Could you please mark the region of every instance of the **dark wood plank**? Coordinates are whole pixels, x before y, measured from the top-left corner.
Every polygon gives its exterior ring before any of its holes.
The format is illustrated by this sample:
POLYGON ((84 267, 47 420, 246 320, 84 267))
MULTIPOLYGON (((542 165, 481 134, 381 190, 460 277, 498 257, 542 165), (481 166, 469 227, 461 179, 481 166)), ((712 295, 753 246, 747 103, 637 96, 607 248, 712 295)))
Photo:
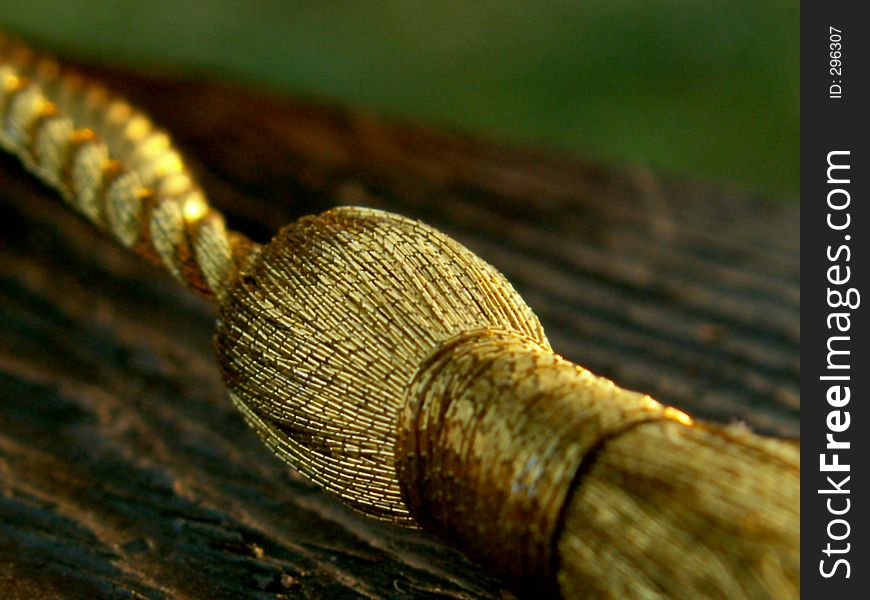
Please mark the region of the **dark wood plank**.
MULTIPOLYGON (((248 429, 225 395, 211 352, 214 310, 145 262, 121 250, 70 211, 7 156, 0 159, 0 584, 4 597, 396 597, 498 598, 507 594, 495 580, 426 535, 373 522, 348 511, 278 462, 248 429)), ((192 161, 214 203, 226 212, 232 225, 261 241, 293 218, 341 204, 365 204, 417 217, 449 232, 504 271, 539 314, 557 351, 626 387, 645 391, 694 414, 721 421, 739 419, 762 431, 796 437, 799 431, 799 210, 797 204, 775 203, 743 192, 658 176, 640 168, 619 170, 498 145, 416 124, 397 124, 368 113, 268 95, 218 84, 97 69, 90 70, 146 110, 171 132, 192 161)))

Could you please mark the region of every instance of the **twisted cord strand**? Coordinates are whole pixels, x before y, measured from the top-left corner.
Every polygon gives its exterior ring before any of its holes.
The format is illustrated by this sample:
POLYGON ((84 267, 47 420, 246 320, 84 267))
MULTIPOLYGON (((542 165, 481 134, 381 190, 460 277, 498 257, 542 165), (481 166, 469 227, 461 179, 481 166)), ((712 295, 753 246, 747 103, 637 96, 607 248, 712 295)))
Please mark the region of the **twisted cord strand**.
POLYGON ((260 248, 241 233, 228 230, 222 215, 209 205, 205 195, 166 132, 157 128, 147 116, 131 107, 126 101, 111 96, 104 87, 74 72, 62 71, 53 59, 37 55, 25 45, 0 33, 0 146, 18 157, 30 171, 59 193, 73 208, 122 244, 162 266, 178 280, 203 295, 221 301, 239 270, 260 248))

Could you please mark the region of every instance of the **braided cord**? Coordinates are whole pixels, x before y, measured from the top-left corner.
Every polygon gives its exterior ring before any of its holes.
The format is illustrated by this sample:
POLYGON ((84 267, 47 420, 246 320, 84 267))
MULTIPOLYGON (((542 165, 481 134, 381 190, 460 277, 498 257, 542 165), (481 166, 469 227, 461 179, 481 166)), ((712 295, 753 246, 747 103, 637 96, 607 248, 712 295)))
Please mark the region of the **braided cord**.
POLYGON ((248 258, 259 248, 247 238, 226 228, 223 216, 211 206, 167 134, 154 126, 150 119, 123 100, 110 96, 103 87, 73 72, 61 71, 54 60, 35 55, 29 48, 0 34, 0 146, 20 158, 26 167, 57 192, 83 216, 129 248, 159 264, 187 286, 208 297, 223 300, 228 286, 248 258))

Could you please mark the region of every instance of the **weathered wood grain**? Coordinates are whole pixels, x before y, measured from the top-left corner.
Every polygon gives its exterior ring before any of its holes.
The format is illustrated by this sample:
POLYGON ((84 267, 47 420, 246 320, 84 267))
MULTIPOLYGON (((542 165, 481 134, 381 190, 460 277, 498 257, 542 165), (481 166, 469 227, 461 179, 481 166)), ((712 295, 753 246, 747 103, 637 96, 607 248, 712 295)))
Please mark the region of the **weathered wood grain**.
MULTIPOLYGON (((211 351, 214 311, 146 262, 124 252, 76 216, 9 157, 0 158, 0 595, 7 598, 68 597, 392 597, 499 598, 508 592, 456 553, 421 533, 397 529, 355 515, 294 474, 267 451, 226 398, 211 351)), ((538 313, 557 351, 628 388, 646 391, 695 415, 722 421, 741 419, 761 431, 795 437, 799 431, 799 208, 737 191, 660 177, 640 168, 617 170, 496 145, 420 125, 396 124, 370 114, 262 94, 217 84, 91 69, 166 126, 190 158, 213 202, 228 215, 231 225, 261 241, 293 218, 341 204, 364 204, 420 218, 454 236, 501 269, 538 313)))

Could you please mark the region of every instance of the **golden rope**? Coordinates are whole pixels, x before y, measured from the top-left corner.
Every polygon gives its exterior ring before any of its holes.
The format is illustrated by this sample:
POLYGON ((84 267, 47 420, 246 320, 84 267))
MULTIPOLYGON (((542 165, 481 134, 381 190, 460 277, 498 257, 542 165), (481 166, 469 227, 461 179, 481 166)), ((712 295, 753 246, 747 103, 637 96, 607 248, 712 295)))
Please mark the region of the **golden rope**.
POLYGON ((209 206, 204 195, 166 133, 156 128, 149 119, 122 100, 111 97, 103 87, 74 73, 61 73, 56 61, 35 55, 29 48, 0 34, 0 146, 19 157, 34 174, 59 192, 72 207, 123 245, 157 262, 186 285, 207 296, 222 297, 227 284, 256 247, 244 235, 226 230, 222 215, 209 206))
POLYGON ((535 315, 499 272, 455 241, 431 228, 400 216, 364 208, 339 208, 289 224, 262 248, 226 228, 220 214, 211 208, 166 134, 124 102, 77 76, 61 74, 53 61, 35 58, 25 46, 0 38, 0 143, 82 214, 130 248, 161 263, 174 277, 220 304, 216 348, 222 374, 234 402, 272 450, 304 474, 364 514, 408 526, 420 525, 460 548, 524 592, 560 593, 564 597, 770 597, 798 597, 800 586, 800 459, 797 445, 758 436, 740 429, 695 423, 689 416, 643 395, 626 391, 554 354, 535 315))

